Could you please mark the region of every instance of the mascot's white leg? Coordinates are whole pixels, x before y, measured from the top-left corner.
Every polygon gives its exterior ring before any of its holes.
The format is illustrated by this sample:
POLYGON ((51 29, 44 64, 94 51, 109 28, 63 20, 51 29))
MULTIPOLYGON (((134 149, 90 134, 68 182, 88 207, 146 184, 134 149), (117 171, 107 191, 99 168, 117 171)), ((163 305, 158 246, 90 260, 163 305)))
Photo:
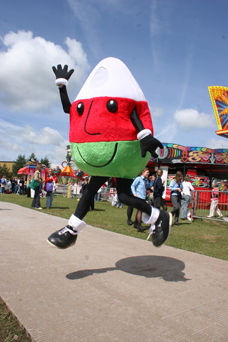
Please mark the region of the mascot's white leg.
POLYGON ((79 218, 72 214, 69 220, 68 221, 68 225, 69 225, 73 228, 74 232, 74 234, 78 234, 85 226, 87 224, 83 221, 79 219, 79 218))
POLYGON ((48 242, 60 248, 64 249, 69 247, 75 244, 76 242, 77 236, 86 225, 86 223, 74 215, 71 215, 70 219, 68 221, 68 225, 52 234, 48 237, 48 242))
POLYGON ((143 222, 151 225, 149 229, 149 234, 147 240, 149 239, 152 234, 152 243, 157 247, 161 246, 168 238, 170 233, 172 220, 172 215, 171 213, 167 213, 167 211, 163 210, 160 211, 159 209, 152 207, 151 208, 151 214, 150 216, 145 213, 143 213, 142 218, 143 222))
POLYGON ((150 228, 149 229, 149 234, 147 240, 148 240, 155 230, 155 223, 157 220, 159 216, 160 212, 160 210, 156 208, 151 207, 151 216, 150 216, 145 213, 142 214, 142 221, 146 224, 151 224, 150 228))

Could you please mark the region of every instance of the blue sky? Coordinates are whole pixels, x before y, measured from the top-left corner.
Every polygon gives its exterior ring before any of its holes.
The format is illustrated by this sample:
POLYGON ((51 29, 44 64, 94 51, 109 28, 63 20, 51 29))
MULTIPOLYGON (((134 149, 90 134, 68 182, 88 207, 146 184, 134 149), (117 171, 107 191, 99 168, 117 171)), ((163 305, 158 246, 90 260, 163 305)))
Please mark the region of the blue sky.
POLYGON ((53 65, 66 64, 75 69, 68 86, 69 98, 73 101, 92 69, 104 58, 112 56, 120 59, 127 65, 143 91, 150 107, 154 129, 154 135, 163 143, 175 143, 186 146, 195 146, 215 148, 228 148, 228 140, 215 134, 217 127, 207 87, 215 85, 228 87, 227 57, 228 53, 228 25, 227 21, 228 3, 223 0, 142 0, 41 0, 37 1, 25 0, 1 0, 0 25, 0 161, 14 161, 20 153, 28 157, 33 152, 39 158, 47 156, 51 162, 53 167, 62 163, 65 159, 66 147, 68 143, 69 117, 62 109, 52 69, 53 65))

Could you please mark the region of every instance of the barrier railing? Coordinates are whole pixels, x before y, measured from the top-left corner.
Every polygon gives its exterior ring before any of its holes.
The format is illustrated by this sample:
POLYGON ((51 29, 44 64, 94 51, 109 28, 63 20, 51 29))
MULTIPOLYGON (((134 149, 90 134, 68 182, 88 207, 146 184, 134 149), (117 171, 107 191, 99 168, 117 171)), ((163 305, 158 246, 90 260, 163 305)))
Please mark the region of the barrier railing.
POLYGON ((191 214, 193 219, 196 218, 221 221, 222 220, 226 222, 228 222, 228 192, 226 191, 219 192, 219 197, 218 201, 212 201, 212 196, 211 198, 212 191, 210 190, 204 190, 198 191, 199 190, 195 191, 192 197, 191 206, 191 214))
POLYGON ((112 202, 113 196, 113 195, 116 191, 116 189, 115 188, 111 188, 103 187, 101 190, 101 195, 100 200, 105 201, 107 201, 112 202))
MULTIPOLYGON (((74 195, 72 190, 69 189, 69 185, 59 184, 58 183, 56 189, 55 194, 58 195, 62 195, 65 197, 75 198, 77 199, 81 198, 82 193, 76 193, 78 194, 74 195)), ((101 193, 100 200, 103 201, 107 201, 112 202, 113 196, 113 195, 116 191, 116 189, 114 188, 110 188, 104 187, 101 189, 101 193)))
POLYGON ((61 184, 57 184, 55 192, 56 195, 64 195, 62 196, 67 197, 68 193, 68 185, 61 184))

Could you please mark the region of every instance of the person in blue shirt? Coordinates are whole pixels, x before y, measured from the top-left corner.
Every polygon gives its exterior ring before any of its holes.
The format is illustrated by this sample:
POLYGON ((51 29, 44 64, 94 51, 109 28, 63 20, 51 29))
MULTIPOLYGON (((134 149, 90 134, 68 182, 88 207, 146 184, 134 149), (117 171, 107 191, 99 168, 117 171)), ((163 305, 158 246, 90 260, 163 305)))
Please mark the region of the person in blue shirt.
POLYGON ((174 225, 178 225, 179 227, 179 215, 181 199, 181 193, 183 188, 182 183, 182 172, 178 170, 174 178, 171 182, 169 186, 169 190, 171 191, 171 199, 173 206, 173 208, 171 212, 175 217, 174 221, 174 225))
MULTIPOLYGON (((140 176, 136 177, 131 186, 131 190, 133 195, 136 197, 140 198, 145 201, 146 199, 148 182, 147 178, 149 174, 149 170, 146 166, 146 168, 144 168, 140 176)), ((142 211, 138 210, 137 210, 134 227, 135 228, 139 231, 142 231, 146 229, 145 227, 141 226, 142 211)))

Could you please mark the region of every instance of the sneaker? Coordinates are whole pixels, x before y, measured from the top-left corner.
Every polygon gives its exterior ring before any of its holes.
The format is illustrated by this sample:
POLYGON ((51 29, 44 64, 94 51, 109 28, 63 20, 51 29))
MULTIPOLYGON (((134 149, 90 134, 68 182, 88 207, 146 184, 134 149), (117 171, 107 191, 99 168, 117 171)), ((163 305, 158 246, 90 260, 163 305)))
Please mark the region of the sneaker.
POLYGON ((48 237, 48 242, 60 248, 64 249, 74 245, 76 242, 77 238, 77 234, 70 225, 68 225, 63 228, 55 232, 48 237))
POLYGON ((223 218, 223 215, 220 215, 219 218, 223 218))
POLYGON ((207 218, 212 218, 214 216, 209 216, 211 215, 207 216, 207 218))
POLYGON ((44 208, 40 207, 36 209, 42 210, 44 208))
POLYGON ((191 223, 192 221, 192 217, 190 212, 188 212, 187 217, 187 218, 191 223))
POLYGON ((158 247, 165 243, 167 240, 169 236, 171 228, 172 218, 172 214, 167 212, 168 211, 161 210, 158 219, 155 224, 155 230, 153 230, 152 235, 152 242, 154 245, 154 246, 158 247))

